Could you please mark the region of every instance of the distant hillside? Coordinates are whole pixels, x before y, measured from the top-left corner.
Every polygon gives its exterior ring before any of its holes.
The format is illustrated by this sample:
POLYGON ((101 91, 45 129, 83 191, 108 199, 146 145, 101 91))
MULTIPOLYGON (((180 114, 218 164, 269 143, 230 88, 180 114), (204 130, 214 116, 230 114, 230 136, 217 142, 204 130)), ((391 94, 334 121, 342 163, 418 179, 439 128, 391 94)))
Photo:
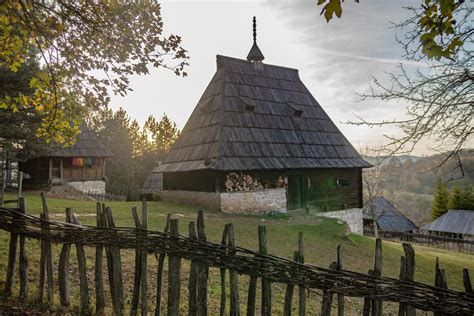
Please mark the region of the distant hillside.
POLYGON ((361 156, 368 162, 374 165, 382 165, 401 164, 405 163, 408 160, 412 160, 410 161, 415 162, 424 157, 415 156, 411 155, 389 156, 379 156, 375 157, 363 155, 361 156))
POLYGON ((423 157, 407 155, 402 156, 382 157, 377 157, 363 156, 367 161, 379 168, 382 175, 382 179, 381 186, 384 192, 384 196, 388 199, 402 212, 419 225, 426 223, 431 221, 431 207, 432 197, 436 183, 440 178, 451 189, 455 186, 462 187, 466 182, 474 185, 474 149, 462 150, 459 157, 451 158, 443 164, 445 156, 441 154, 423 157))

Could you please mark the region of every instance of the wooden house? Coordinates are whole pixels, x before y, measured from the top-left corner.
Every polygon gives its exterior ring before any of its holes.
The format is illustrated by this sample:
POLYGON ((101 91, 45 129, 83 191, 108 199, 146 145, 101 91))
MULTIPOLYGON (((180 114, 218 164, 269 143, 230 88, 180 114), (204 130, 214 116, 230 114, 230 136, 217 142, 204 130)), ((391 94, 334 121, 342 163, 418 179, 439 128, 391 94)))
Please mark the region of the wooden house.
POLYGON ((296 69, 262 63, 264 58, 254 39, 254 43, 246 60, 218 55, 216 72, 184 127, 180 136, 162 162, 153 172, 162 174, 161 199, 201 205, 231 212, 253 212, 282 211, 305 208, 327 211, 362 207, 362 168, 371 166, 358 153, 332 121, 302 82, 296 69))
POLYGON ((465 239, 474 241, 474 211, 470 210, 449 210, 438 218, 432 222, 422 227, 421 230, 429 232, 431 234, 443 236, 448 237, 465 239))
POLYGON ((373 202, 368 203, 364 206, 363 213, 364 232, 368 234, 372 234, 374 229, 373 225, 376 224, 379 231, 390 232, 415 232, 418 228, 414 223, 401 212, 391 203, 383 197, 380 196, 375 198, 373 202))
POLYGON ((101 143, 93 132, 85 127, 81 127, 81 133, 77 135, 76 141, 73 145, 66 147, 55 145, 45 154, 28 158, 25 162, 20 163, 19 169, 30 176, 24 180, 24 184, 28 186, 39 186, 63 184, 68 184, 83 192, 100 194, 105 193, 105 175, 106 159, 113 156, 112 152, 101 143))

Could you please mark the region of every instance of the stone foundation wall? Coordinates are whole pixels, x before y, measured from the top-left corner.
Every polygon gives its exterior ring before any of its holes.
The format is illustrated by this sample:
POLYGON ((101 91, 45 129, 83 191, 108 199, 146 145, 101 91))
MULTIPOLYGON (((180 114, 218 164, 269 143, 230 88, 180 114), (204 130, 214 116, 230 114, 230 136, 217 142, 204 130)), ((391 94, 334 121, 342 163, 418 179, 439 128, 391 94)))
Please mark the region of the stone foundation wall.
POLYGON ((272 212, 286 213, 287 209, 286 202, 286 193, 285 189, 264 189, 266 190, 238 192, 226 192, 222 193, 178 190, 165 190, 159 191, 159 195, 162 200, 176 203, 180 203, 200 206, 215 210, 219 210, 230 213, 241 213, 260 214, 272 212))
POLYGON ((104 194, 106 193, 105 188, 106 185, 104 180, 92 180, 90 181, 73 181, 66 183, 70 186, 74 188, 79 191, 86 193, 100 194, 104 194))
POLYGON ((337 211, 317 213, 321 216, 340 219, 346 223, 353 234, 363 235, 363 218, 362 209, 358 208, 351 209, 337 211))
POLYGON ((204 207, 215 210, 220 210, 220 197, 218 193, 212 192, 187 191, 181 190, 163 190, 159 192, 159 196, 162 200, 176 203, 180 203, 192 205, 196 205, 204 207))
POLYGON ((251 191, 242 191, 220 193, 221 205, 221 211, 231 213, 242 213, 261 214, 270 212, 287 213, 287 208, 286 189, 263 189, 265 190, 251 191))

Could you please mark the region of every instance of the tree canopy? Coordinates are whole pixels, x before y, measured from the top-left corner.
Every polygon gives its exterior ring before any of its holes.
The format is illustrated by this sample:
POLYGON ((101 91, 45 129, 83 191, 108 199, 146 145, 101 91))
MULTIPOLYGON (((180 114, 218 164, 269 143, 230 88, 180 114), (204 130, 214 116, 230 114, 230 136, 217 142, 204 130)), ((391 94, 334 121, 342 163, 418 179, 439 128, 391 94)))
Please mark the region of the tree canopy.
MULTIPOLYGON (((415 39, 420 43, 415 43, 427 57, 436 59, 449 58, 456 54, 457 51, 472 34, 472 25, 469 30, 465 30, 460 32, 456 25, 461 24, 456 19, 456 15, 465 10, 470 10, 464 0, 424 0, 419 8, 409 7, 415 14, 406 22, 417 26, 415 39)), ((318 0, 317 5, 322 6, 321 15, 323 14, 328 23, 334 16, 341 18, 343 10, 342 5, 343 0, 318 0)), ((360 0, 353 0, 358 3, 360 0)))
POLYGON ((8 94, 0 97, 0 109, 10 109, 16 113, 22 110, 35 111, 42 116, 41 124, 37 128, 37 135, 48 141, 52 140, 68 144, 78 132, 78 127, 85 110, 95 110, 108 104, 110 91, 123 96, 131 89, 129 83, 130 76, 148 74, 150 67, 171 69, 176 75, 186 75, 187 53, 181 46, 181 38, 176 35, 164 36, 160 6, 157 1, 78 1, 56 0, 47 1, 37 0, 7 0, 0 2, 0 52, 0 66, 16 73, 26 61, 29 55, 29 47, 34 46, 37 50, 44 68, 35 74, 29 81, 29 85, 32 90, 32 94, 8 94))
MULTIPOLYGON (((380 100, 402 102, 406 105, 405 117, 392 120, 382 119, 375 121, 368 121, 361 117, 349 123, 377 128, 386 125, 395 126, 401 132, 386 136, 388 140, 382 150, 389 154, 410 153, 423 140, 428 140, 432 144, 431 150, 444 153, 446 158, 441 164, 452 158, 459 160, 459 153, 468 143, 474 133, 473 118, 474 87, 473 58, 472 49, 474 30, 472 19, 473 7, 465 0, 423 0, 419 6, 411 6, 406 8, 410 13, 409 18, 394 25, 404 34, 398 40, 404 51, 403 57, 408 61, 422 61, 426 67, 421 67, 414 71, 409 71, 401 64, 398 71, 391 72, 384 80, 374 78, 370 93, 362 95, 362 99, 373 98, 380 100)), ((322 6, 322 13, 328 22, 335 16, 342 17, 342 0, 318 0, 317 4, 322 6)))
POLYGON ((108 193, 126 195, 128 199, 138 199, 140 195, 140 190, 146 178, 153 169, 169 150, 171 146, 176 140, 180 132, 175 123, 165 114, 159 118, 150 115, 142 126, 135 120, 131 119, 125 110, 121 108, 115 112, 105 107, 88 116, 88 124, 97 134, 104 145, 112 150, 114 156, 107 161, 106 176, 108 193))

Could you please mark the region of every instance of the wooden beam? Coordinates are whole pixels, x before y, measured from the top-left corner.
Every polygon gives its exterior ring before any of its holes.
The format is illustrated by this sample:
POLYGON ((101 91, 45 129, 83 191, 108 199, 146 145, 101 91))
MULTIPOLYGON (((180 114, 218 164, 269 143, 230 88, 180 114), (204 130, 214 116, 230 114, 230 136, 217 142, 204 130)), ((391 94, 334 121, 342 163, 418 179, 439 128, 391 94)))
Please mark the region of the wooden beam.
POLYGON ((82 176, 83 180, 86 180, 86 167, 85 158, 81 158, 83 159, 83 168, 82 172, 83 174, 82 176))
POLYGON ((61 158, 60 161, 60 178, 62 179, 64 178, 63 167, 63 160, 65 159, 61 158))
POLYGON ((48 177, 48 180, 51 184, 52 176, 52 159, 50 156, 49 161, 48 177))

